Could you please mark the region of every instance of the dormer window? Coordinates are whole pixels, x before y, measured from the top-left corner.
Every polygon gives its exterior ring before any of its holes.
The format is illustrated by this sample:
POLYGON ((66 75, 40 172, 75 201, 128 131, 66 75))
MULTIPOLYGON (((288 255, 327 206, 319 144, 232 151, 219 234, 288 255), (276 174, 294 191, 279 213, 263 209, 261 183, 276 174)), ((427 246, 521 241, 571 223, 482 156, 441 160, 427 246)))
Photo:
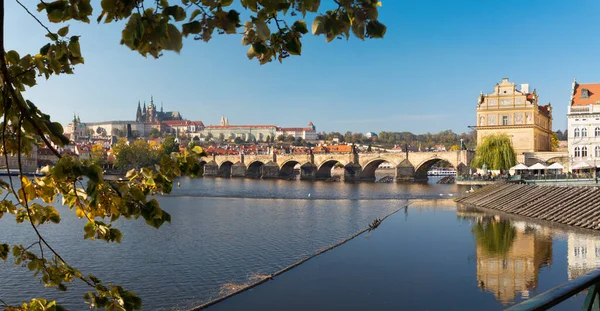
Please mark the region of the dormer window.
POLYGON ((589 90, 585 88, 584 87, 581 91, 581 97, 579 98, 584 99, 590 98, 589 97, 589 90))

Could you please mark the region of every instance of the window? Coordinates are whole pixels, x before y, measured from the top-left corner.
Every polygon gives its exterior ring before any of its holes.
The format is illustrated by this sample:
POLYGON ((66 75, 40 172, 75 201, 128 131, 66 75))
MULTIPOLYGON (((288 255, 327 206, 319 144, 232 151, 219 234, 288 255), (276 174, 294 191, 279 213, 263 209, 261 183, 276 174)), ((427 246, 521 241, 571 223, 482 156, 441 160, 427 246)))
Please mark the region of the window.
POLYGON ((581 136, 583 137, 587 137, 587 128, 582 128, 581 131, 581 136))
POLYGON ((600 136, 600 127, 596 127, 595 130, 595 135, 596 137, 600 136))
POLYGON ((581 157, 587 157, 587 147, 582 147, 581 150, 581 157))
POLYGON ((574 137, 579 137, 580 135, 580 130, 577 128, 575 128, 574 131, 574 137))
POLYGON ((581 157, 581 152, 580 147, 575 147, 574 152, 575 157, 581 157))
POLYGON ((508 125, 508 116, 504 116, 502 117, 503 119, 503 125, 508 125))
POLYGON ((595 149, 595 156, 596 158, 600 158, 600 146, 596 146, 595 149))

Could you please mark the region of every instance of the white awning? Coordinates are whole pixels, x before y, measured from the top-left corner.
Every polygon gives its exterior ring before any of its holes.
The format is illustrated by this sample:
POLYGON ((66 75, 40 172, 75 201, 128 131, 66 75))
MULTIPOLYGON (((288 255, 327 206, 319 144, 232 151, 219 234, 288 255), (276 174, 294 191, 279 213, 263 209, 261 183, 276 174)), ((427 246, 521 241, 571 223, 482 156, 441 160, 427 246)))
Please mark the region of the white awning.
POLYGON ((559 163, 555 163, 551 164, 551 165, 546 168, 548 169, 564 169, 564 167, 559 163))
POLYGON ((526 170, 529 168, 526 165, 522 164, 518 164, 515 166, 510 168, 510 170, 526 170))
POLYGON ((578 164, 573 165, 572 169, 587 169, 592 167, 592 166, 585 162, 581 162, 577 163, 578 164))
POLYGON ((545 167, 544 165, 540 163, 537 163, 533 165, 528 168, 530 170, 544 170, 546 169, 546 165, 545 167))

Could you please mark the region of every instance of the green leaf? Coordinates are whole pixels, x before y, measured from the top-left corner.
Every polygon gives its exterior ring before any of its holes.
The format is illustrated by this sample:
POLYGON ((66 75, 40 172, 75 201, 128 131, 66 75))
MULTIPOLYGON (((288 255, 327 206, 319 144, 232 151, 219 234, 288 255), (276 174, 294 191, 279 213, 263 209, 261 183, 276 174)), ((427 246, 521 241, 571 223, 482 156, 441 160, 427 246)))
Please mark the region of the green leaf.
POLYGON ((367 34, 372 38, 382 38, 385 34, 386 30, 386 26, 378 21, 377 20, 373 20, 368 22, 366 29, 367 30, 367 34))
POLYGON ((228 6, 232 4, 233 2, 233 0, 221 0, 220 2, 222 7, 228 6))
POLYGON ((6 58, 8 62, 15 65, 19 63, 20 58, 19 53, 13 50, 11 50, 6 53, 6 58))
POLYGON ((301 53, 301 43, 299 39, 297 38, 293 38, 287 42, 286 41, 286 45, 285 45, 288 52, 292 55, 300 55, 301 53))
POLYGON ((268 51, 266 46, 264 44, 260 43, 255 43, 251 45, 253 49, 256 54, 263 54, 267 52, 268 51))
POLYGON ((255 57, 256 57, 256 53, 253 46, 251 45, 248 49, 247 53, 247 57, 251 60, 252 59, 255 57))
POLYGON ((201 32, 202 28, 202 26, 200 22, 198 21, 193 21, 193 22, 182 24, 182 35, 187 37, 190 34, 197 34, 201 32))
POLYGON ((196 18, 196 17, 202 13, 203 12, 199 9, 195 9, 197 10, 194 10, 190 16, 189 21, 191 21, 196 18))
POLYGON ((309 33, 308 32, 308 31, 306 23, 304 20, 299 20, 295 22, 294 21, 293 28, 294 30, 303 34, 309 33))
POLYGON ((164 9, 163 14, 171 16, 176 20, 174 21, 181 21, 185 19, 186 15, 185 10, 181 7, 177 5, 173 5, 175 6, 170 6, 164 9))
POLYGON ((73 56, 77 57, 81 57, 80 46, 78 38, 80 38, 77 36, 73 36, 70 41, 68 47, 69 50, 73 56))
POLYGON ((315 35, 319 35, 325 33, 325 25, 326 17, 324 16, 318 16, 313 20, 312 27, 312 34, 315 35))
POLYGON ((259 39, 263 41, 269 39, 271 33, 269 28, 265 21, 260 19, 257 19, 253 21, 253 22, 256 27, 256 33, 259 39))
POLYGON ((67 26, 60 28, 57 33, 61 36, 64 37, 68 34, 69 30, 69 26, 67 24, 67 26))
POLYGON ((167 28, 168 34, 168 40, 166 45, 165 46, 166 49, 175 51, 175 52, 179 53, 182 47, 182 35, 175 25, 171 24, 168 24, 168 30, 167 28))
POLYGON ((56 9, 49 11, 50 9, 49 7, 47 10, 48 12, 49 10, 48 15, 47 15, 50 22, 57 23, 61 22, 63 18, 64 12, 63 10, 57 9, 56 9))

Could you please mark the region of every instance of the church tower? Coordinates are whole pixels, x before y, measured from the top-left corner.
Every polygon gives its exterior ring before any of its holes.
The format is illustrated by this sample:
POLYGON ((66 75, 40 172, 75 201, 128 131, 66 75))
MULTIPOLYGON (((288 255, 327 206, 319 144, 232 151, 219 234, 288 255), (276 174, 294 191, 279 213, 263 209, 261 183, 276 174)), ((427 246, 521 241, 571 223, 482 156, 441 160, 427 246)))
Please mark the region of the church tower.
POLYGON ((143 122, 143 117, 141 108, 140 103, 140 101, 138 101, 138 103, 136 115, 136 122, 143 122))

